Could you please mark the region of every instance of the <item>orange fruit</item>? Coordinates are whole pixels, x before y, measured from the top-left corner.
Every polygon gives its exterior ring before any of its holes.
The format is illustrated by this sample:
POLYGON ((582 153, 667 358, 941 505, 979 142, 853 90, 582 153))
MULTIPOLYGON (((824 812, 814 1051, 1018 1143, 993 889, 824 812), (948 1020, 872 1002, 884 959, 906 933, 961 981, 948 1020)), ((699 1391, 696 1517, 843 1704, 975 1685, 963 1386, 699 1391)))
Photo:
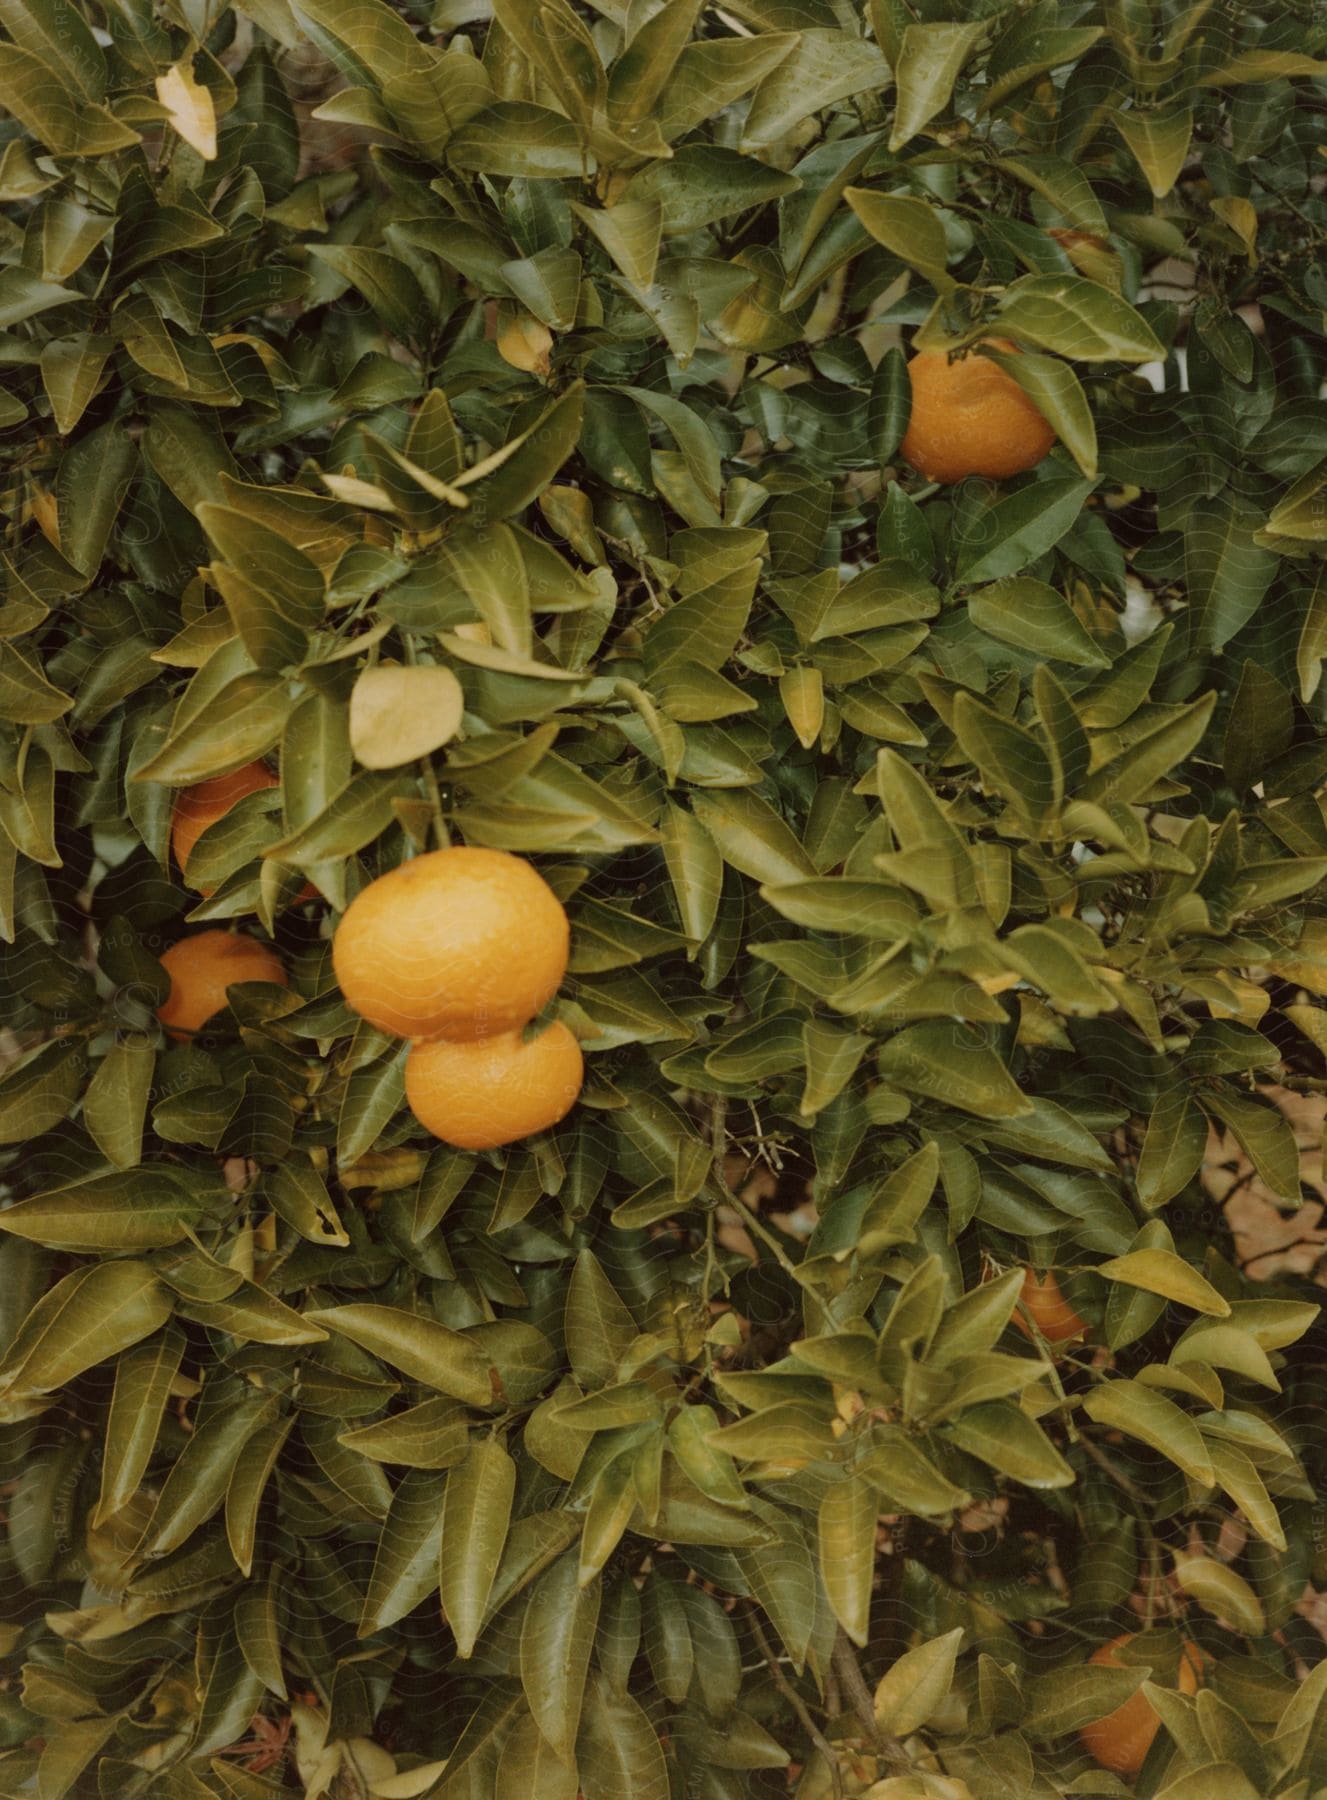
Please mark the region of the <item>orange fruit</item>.
POLYGON ((347 1003, 378 1029, 409 1038, 446 1038, 463 1042, 511 1032, 527 1024, 559 988, 569 952, 569 926, 562 904, 529 861, 506 852, 481 848, 451 847, 414 858, 371 883, 350 904, 333 938, 333 965, 347 1003))
POLYGON ((167 949, 159 960, 171 979, 169 995, 156 1014, 174 1041, 185 1042, 227 1004, 228 988, 233 984, 258 980, 288 986, 286 971, 273 950, 250 936, 218 929, 203 931, 181 939, 167 949))
POLYGON ((171 834, 171 846, 178 866, 187 879, 187 860, 198 838, 243 798, 253 793, 279 785, 277 776, 262 761, 254 761, 224 775, 208 779, 180 791, 174 806, 171 834))
POLYGON ((412 1044, 405 1064, 405 1093, 418 1123, 441 1140, 466 1151, 494 1148, 534 1134, 560 1122, 575 1102, 583 1082, 583 1057, 578 1042, 566 1025, 557 1020, 528 1041, 518 1029, 467 1042, 440 1039, 412 1044))
MULTIPOLYGON (((1133 1777, 1139 1772, 1160 1726, 1160 1717, 1141 1690, 1105 1717, 1080 1728, 1079 1736, 1085 1750, 1099 1765, 1123 1777, 1133 1777)), ((1198 1645, 1189 1639, 1183 1643, 1174 1677, 1180 1692, 1193 1695, 1201 1684, 1206 1658, 1198 1645)), ((1110 1666, 1123 1666, 1117 1653, 1138 1634, 1126 1633, 1095 1650, 1088 1662, 1110 1666)))
MULTIPOLYGON (((1045 1339, 1052 1344, 1064 1344, 1083 1335, 1089 1330, 1088 1324, 1075 1312, 1066 1299, 1053 1272, 1048 1270, 1040 1276, 1030 1267, 1025 1272, 1020 1297, 1020 1303, 1045 1339)), ((1015 1311, 1012 1322, 1027 1337, 1033 1336, 1025 1320, 1015 1311)))
MULTIPOLYGON (((902 455, 928 480, 948 484, 974 474, 998 480, 1028 470, 1043 460, 1056 438, 1053 428, 1015 380, 988 357, 970 352, 952 363, 943 352, 920 352, 908 361, 912 398, 910 421, 901 445, 902 455)), ((1011 351, 1017 348, 1007 340, 991 339, 992 348, 1011 351)))
MULTIPOLYGON (((176 800, 172 816, 171 844, 176 863, 187 882, 187 861, 199 837, 245 796, 280 785, 279 779, 264 762, 255 760, 228 774, 212 778, 181 790, 176 800)), ((320 897, 317 889, 308 882, 296 897, 296 904, 320 897)), ((199 886, 196 890, 206 899, 216 890, 199 886)))

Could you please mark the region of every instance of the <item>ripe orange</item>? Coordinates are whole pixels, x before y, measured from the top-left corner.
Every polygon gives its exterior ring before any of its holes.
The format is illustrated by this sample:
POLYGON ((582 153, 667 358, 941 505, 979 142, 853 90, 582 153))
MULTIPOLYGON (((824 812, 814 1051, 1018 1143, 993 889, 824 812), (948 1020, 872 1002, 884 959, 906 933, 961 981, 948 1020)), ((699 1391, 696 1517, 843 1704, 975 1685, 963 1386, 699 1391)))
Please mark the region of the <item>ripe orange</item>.
POLYGON ((443 1039, 413 1043, 405 1064, 405 1095, 417 1120, 437 1138, 467 1151, 494 1148, 551 1127, 563 1118, 575 1102, 583 1082, 583 1060, 578 1041, 564 1023, 557 1021, 527 1041, 518 1029, 481 1039, 460 1042, 443 1039))
MULTIPOLYGON (((187 861, 199 837, 247 795, 280 785, 279 779, 265 763, 255 760, 228 774, 203 781, 180 791, 173 810, 171 844, 176 863, 188 882, 187 861)), ((296 904, 320 897, 317 889, 307 881, 295 900, 296 904)), ((210 897, 213 889, 201 886, 196 889, 204 898, 210 897)))
POLYGON ((379 1029, 406 1037, 467 1041, 512 1032, 528 1023, 556 991, 566 970, 570 928, 561 903, 530 862, 509 853, 485 848, 452 847, 414 858, 368 885, 349 906, 333 939, 333 965, 347 1003, 379 1029))
MULTIPOLYGON (((1055 440, 1054 429, 1016 381, 988 357, 970 352, 952 363, 943 352, 920 352, 908 362, 913 397, 910 421, 901 446, 902 455, 927 479, 947 485, 974 474, 998 480, 1031 469, 1042 460, 1055 440)), ((1008 340, 992 339, 992 348, 1015 350, 1008 340)))
POLYGON ((259 980, 288 986, 286 971, 273 950, 250 936, 218 929, 203 931, 178 940, 159 959, 172 980, 168 997, 156 1014, 174 1041, 185 1042, 227 1004, 227 991, 232 984, 259 980))
POLYGON ((186 878, 188 858, 198 838, 243 798, 253 793, 279 785, 277 776, 262 761, 254 761, 225 775, 208 779, 182 790, 176 800, 172 818, 171 843, 176 862, 186 878))
MULTIPOLYGON (((1141 1690, 1105 1717, 1080 1728, 1079 1736, 1084 1748, 1099 1765, 1123 1777, 1133 1777, 1139 1772, 1160 1726, 1160 1717, 1141 1690)), ((1201 1684, 1206 1658, 1197 1643, 1187 1639, 1182 1646, 1176 1670, 1176 1682, 1181 1693, 1193 1695, 1201 1684)), ((1121 1667, 1121 1659, 1115 1654, 1138 1634, 1126 1633, 1095 1650, 1088 1662, 1121 1667)))
MULTIPOLYGON (((1053 1272, 1048 1270, 1040 1276, 1030 1267, 1026 1270, 1020 1296, 1020 1304, 1030 1316, 1043 1337, 1051 1344, 1059 1345, 1080 1337, 1088 1331, 1088 1324, 1075 1312, 1066 1299, 1053 1272)), ((1031 1337, 1032 1333, 1024 1319, 1015 1311, 1012 1322, 1026 1336, 1031 1337)))

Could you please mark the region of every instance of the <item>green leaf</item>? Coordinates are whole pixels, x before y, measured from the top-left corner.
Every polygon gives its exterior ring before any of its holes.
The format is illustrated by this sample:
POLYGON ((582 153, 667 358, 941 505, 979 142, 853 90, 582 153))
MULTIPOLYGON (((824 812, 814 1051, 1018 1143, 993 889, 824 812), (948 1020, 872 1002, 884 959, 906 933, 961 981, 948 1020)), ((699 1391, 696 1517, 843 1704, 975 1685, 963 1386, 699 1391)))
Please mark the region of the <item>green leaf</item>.
POLYGON ((585 1584, 598 1577, 619 1545, 635 1513, 638 1503, 635 1452, 630 1448, 620 1452, 598 1471, 591 1484, 584 1516, 577 1566, 578 1581, 585 1584))
POLYGON ((156 1050, 151 1041, 126 1037, 114 1043, 100 1062, 84 1096, 83 1115, 85 1125, 100 1150, 117 1169, 133 1168, 140 1160, 144 1119, 156 1063, 156 1050))
POLYGON ((1195 1480, 1208 1485, 1213 1484, 1213 1462, 1193 1420, 1166 1396, 1131 1379, 1114 1379, 1091 1390, 1082 1402, 1085 1413, 1096 1423, 1142 1441, 1172 1461, 1195 1480))
POLYGON ((1120 1666, 1073 1663, 1030 1676, 1026 1684, 1028 1710, 1022 1725, 1038 1741, 1051 1741, 1110 1715, 1138 1691, 1149 1672, 1145 1664, 1120 1666))
POLYGON ((24 725, 48 723, 60 717, 74 705, 73 698, 52 685, 42 672, 7 642, 0 642, 0 713, 12 723, 24 725))
POLYGON ((972 519, 965 529, 957 560, 957 575, 964 584, 977 584, 1015 575, 1057 544, 1077 521, 1091 484, 1075 479, 1053 476, 1031 483, 1015 493, 1002 495, 972 519))
POLYGON ((798 44, 793 31, 761 31, 758 36, 697 39, 683 47, 659 102, 658 117, 663 137, 672 142, 753 90, 798 44))
POLYGON ((138 462, 137 447, 124 428, 112 420, 67 447, 56 480, 56 496, 59 507, 61 553, 84 575, 93 576, 102 562, 117 515, 128 494, 138 462))
POLYGON ((527 1795, 538 1800, 575 1800, 580 1791, 575 1766, 559 1760, 531 1715, 518 1719, 504 1740, 496 1775, 496 1791, 515 1800, 527 1795))
POLYGON ((876 1727, 896 1738, 904 1738, 915 1732, 935 1714, 949 1693, 964 1632, 960 1626, 905 1652, 894 1661, 875 1689, 872 1709, 876 1727))
POLYGON ((1253 1588, 1235 1569, 1213 1557, 1202 1555, 1176 1556, 1174 1578, 1180 1588, 1208 1612, 1221 1619, 1227 1620, 1247 1636, 1257 1638, 1265 1635, 1266 1623, 1264 1608, 1253 1588))
POLYGON ((447 144, 447 159, 452 166, 463 171, 538 181, 580 178, 594 173, 596 160, 582 144, 580 133, 570 119, 545 107, 521 101, 499 102, 469 117, 447 144))
POLYGON ((563 1555, 535 1583, 526 1606, 520 1634, 520 1671, 523 1688, 533 1716, 544 1739, 564 1765, 573 1762, 586 1682, 600 1613, 603 1586, 598 1576, 582 1587, 578 1582, 577 1556, 563 1555))
POLYGON ((1210 692, 1189 706, 1170 709, 1168 715, 1117 755, 1095 769, 1078 788, 1079 798, 1099 803, 1134 804, 1160 780, 1178 767, 1196 746, 1204 734, 1216 702, 1216 693, 1210 692))
POLYGON ((1136 1171, 1136 1181, 1139 1198, 1148 1208, 1159 1208, 1182 1191, 1199 1171, 1206 1151, 1208 1128, 1206 1118, 1181 1083, 1161 1087, 1149 1119, 1136 1171))
POLYGON ((358 1624, 358 1633, 363 1638, 390 1627, 420 1605, 437 1588, 439 1548, 443 1524, 444 1477, 413 1468, 400 1479, 383 1525, 358 1624))
POLYGON ((987 86, 978 110, 989 113, 1001 105, 1006 99, 1044 71, 1069 63, 1076 63, 1103 34, 1099 26, 1064 27, 1057 25, 1058 10, 1054 4, 1043 3, 1015 16, 1014 21, 995 42, 986 63, 987 86))
POLYGON ((726 792, 696 791, 691 802, 699 821, 719 849, 727 863, 756 881, 777 885, 811 878, 815 872, 795 836, 769 803, 750 791, 735 790, 726 792))
POLYGON ((426 335, 430 314, 429 304, 414 274, 404 262, 387 252, 355 245, 309 244, 308 250, 345 282, 361 294, 389 331, 402 340, 412 343, 426 335))
POLYGON ((946 269, 948 245, 942 222, 935 208, 915 196, 883 193, 866 188, 847 188, 843 196, 874 239, 924 276, 939 293, 948 292, 955 284, 946 269))
POLYGON ((251 1438, 274 1422, 277 1398, 250 1390, 241 1397, 232 1396, 226 1404, 216 1404, 200 1418, 163 1484, 142 1545, 158 1556, 178 1549, 220 1508, 240 1453, 251 1438))
POLYGON ((1014 355, 991 350, 991 359, 1015 380, 1053 427, 1059 439, 1069 451, 1085 480, 1095 481, 1098 473, 1096 428, 1086 395, 1078 378, 1065 361, 1031 352, 1014 355))
POLYGON ((356 1303, 304 1313, 305 1321, 342 1335, 413 1379, 473 1406, 486 1407, 493 1402, 490 1360, 475 1341, 433 1319, 386 1305, 356 1303))
POLYGON ((1031 1104, 1015 1083, 1000 1058, 973 1027, 936 1021, 910 1025, 884 1042, 878 1056, 879 1071, 886 1080, 909 1091, 980 1117, 1012 1118, 1032 1111, 1031 1104))
POLYGON ((1074 1473, 1039 1425, 1013 1400, 995 1399, 968 1407, 944 1428, 944 1434, 961 1448, 998 1471, 1036 1489, 1066 1487, 1074 1482, 1074 1473))
POLYGON ((1130 110, 1116 113, 1113 122, 1141 169, 1155 198, 1164 198, 1172 191, 1188 158, 1194 123, 1192 111, 1186 106, 1173 104, 1156 110, 1142 109, 1136 105, 1130 110))
POLYGON ((90 1177, 74 1185, 23 1201, 0 1213, 0 1230, 60 1248, 83 1251, 152 1249, 184 1241, 205 1203, 189 1185, 164 1168, 147 1168, 90 1177))
POLYGON ((713 436, 695 412, 682 401, 636 387, 624 387, 620 391, 663 424, 672 437, 702 495, 713 505, 717 506, 721 497, 722 477, 721 461, 713 436))
POLYGON ((458 478, 457 486, 465 490, 470 501, 471 519, 477 529, 523 510, 542 490, 576 447, 584 414, 585 386, 577 381, 542 412, 535 422, 458 478))
POLYGON ((1237 1504, 1255 1535, 1283 1553, 1287 1547, 1287 1539, 1275 1505, 1259 1472, 1248 1456, 1235 1445, 1212 1437, 1203 1440, 1210 1455, 1214 1483, 1226 1491, 1237 1504))
POLYGON ((426 52, 404 19, 379 0, 306 0, 300 0, 298 13, 320 48, 351 81, 375 84, 398 77, 425 63, 426 52))
POLYGON ((1038 735, 965 693, 955 698, 952 717, 954 733, 960 745, 975 764, 984 789, 1004 795, 1015 811, 1035 824, 1051 812, 1056 801, 1052 764, 1038 735))
MULTIPOLYGON (((80 1089, 85 1066, 84 1047, 75 1039, 47 1043, 13 1061, 0 1079, 0 1144, 20 1142, 53 1128, 66 1117, 80 1089)), ((0 1227, 25 1235, 39 1235, 35 1225, 24 1221, 40 1222, 49 1217, 58 1233, 61 1208, 49 1209, 44 1200, 23 1202, 0 1215, 0 1227), (23 1212, 23 1205, 36 1210, 23 1212)))
POLYGON ((1026 185, 1071 226, 1101 239, 1105 238, 1109 228, 1101 203, 1086 176, 1074 163, 1053 155, 1021 153, 996 159, 996 166, 1001 172, 1026 185))
POLYGON ((4 0, 0 5, 0 21, 14 41, 41 59, 79 96, 80 103, 96 103, 104 99, 107 83, 106 59, 89 24, 69 0, 4 0))
POLYGON ((859 1223, 858 1250, 863 1257, 873 1256, 897 1244, 915 1241, 915 1228, 934 1191, 940 1168, 939 1146, 933 1141, 924 1145, 895 1168, 866 1206, 859 1223))
POLYGON ((468 1449, 466 1414, 458 1402, 440 1397, 427 1400, 405 1411, 340 1434, 339 1442, 355 1454, 379 1462, 429 1470, 451 1467, 463 1459, 468 1449))
POLYGON ((1139 1249, 1111 1259, 1097 1267, 1095 1272, 1104 1279, 1119 1282, 1157 1294, 1204 1314, 1220 1317, 1230 1316, 1230 1305, 1210 1283, 1173 1251, 1160 1247, 1139 1249))
POLYGON ((40 361, 41 381, 51 405, 57 431, 64 437, 74 430, 99 388, 113 345, 109 335, 79 332, 66 337, 49 339, 42 347, 40 361))
POLYGON ((56 1391, 91 1366, 114 1356, 156 1331, 170 1317, 173 1299, 146 1264, 124 1259, 83 1265, 62 1278, 32 1307, 0 1364, 0 1391, 34 1394, 56 1391))
POLYGON ((99 1498, 91 1521, 97 1528, 127 1505, 139 1488, 155 1450, 165 1408, 186 1348, 183 1334, 172 1326, 123 1352, 118 1359, 106 1429, 99 1498))
POLYGON ((792 48, 761 80, 741 131, 743 150, 765 149, 786 138, 801 121, 832 102, 868 90, 879 90, 889 82, 890 70, 879 48, 853 31, 802 29, 792 48))
POLYGON ((627 1693, 614 1690, 597 1670, 588 1682, 581 1728, 576 1747, 576 1764, 585 1800, 669 1800, 670 1788, 663 1749, 644 1709, 627 1693))
POLYGON ((182 716, 179 709, 164 746, 136 770, 134 779, 156 781, 180 787, 234 770, 261 757, 279 741, 291 705, 287 684, 276 674, 255 671, 235 676, 203 709, 182 716))
POLYGON ((1227 489, 1217 495, 1195 499, 1184 527, 1184 566, 1192 614, 1196 647, 1219 650, 1251 620, 1271 585, 1279 563, 1274 551, 1260 544, 1256 513, 1227 489))
POLYGON ((276 1213, 309 1242, 343 1247, 349 1244, 350 1238, 341 1222, 321 1175, 314 1168, 291 1159, 280 1163, 264 1174, 262 1192, 276 1213))
POLYGON ((896 152, 912 140, 948 103, 958 74, 987 29, 984 19, 965 23, 908 24, 904 30, 893 74, 898 89, 894 123, 889 142, 890 152, 896 152))
POLYGON ((670 159, 648 163, 630 182, 620 198, 631 202, 657 201, 662 209, 664 232, 669 235, 692 233, 734 213, 758 206, 797 189, 797 177, 723 145, 695 141, 678 147, 670 159))
MULTIPOLYGON (((90 102, 85 94, 72 104, 64 81, 42 56, 17 43, 0 43, 0 104, 54 154, 78 157, 102 157, 137 144, 140 137, 103 105, 90 102)), ((0 275, 0 321, 7 324, 5 296, 10 277, 25 273, 15 269, 0 275)), ((87 28, 84 20, 82 33, 75 27, 72 34, 60 28, 61 42, 71 56, 87 28)))
POLYGON ((1077 276, 1030 275, 1016 280, 1006 289, 999 306, 999 330, 1019 341, 1075 360, 1091 362, 1118 361, 1143 362, 1164 357, 1164 349, 1142 316, 1128 303, 1096 282, 1077 276))
POLYGON ((1237 1091, 1228 1084, 1219 1088, 1213 1086, 1202 1089, 1202 1106, 1231 1131, 1254 1167, 1259 1177, 1276 1197, 1288 1202, 1298 1202, 1300 1195, 1300 1159, 1293 1132, 1282 1111, 1237 1091))
POLYGON ((844 1475, 825 1491, 818 1512, 818 1539, 821 1578, 836 1618, 853 1641, 863 1647, 868 1641, 870 1604, 875 1563, 877 1520, 880 1508, 879 1497, 874 1485, 860 1476, 844 1475))
POLYGON ((274 1420, 261 1427, 246 1440, 235 1461, 225 1497, 225 1520, 228 1543, 237 1566, 246 1578, 251 1574, 259 1537, 259 1508, 276 1463, 295 1422, 293 1414, 284 1419, 274 1420))
POLYGON ((438 1568, 442 1610, 455 1636, 459 1658, 470 1658, 484 1621, 489 1596, 508 1534, 516 1482, 516 1464, 496 1437, 475 1437, 464 1461, 450 1470, 446 1478, 438 1568))

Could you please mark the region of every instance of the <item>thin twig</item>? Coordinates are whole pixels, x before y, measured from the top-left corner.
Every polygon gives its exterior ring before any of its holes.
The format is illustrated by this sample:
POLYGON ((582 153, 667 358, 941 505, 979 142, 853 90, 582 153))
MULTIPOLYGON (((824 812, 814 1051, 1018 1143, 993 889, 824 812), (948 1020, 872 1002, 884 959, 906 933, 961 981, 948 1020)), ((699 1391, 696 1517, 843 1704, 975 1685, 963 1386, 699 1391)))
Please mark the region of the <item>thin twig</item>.
POLYGON ((1151 1503, 1147 1495, 1127 1476, 1117 1466, 1098 1446, 1085 1436, 1079 1435, 1077 1445, 1139 1506, 1148 1507, 1151 1503))
POLYGON ((881 1730, 875 1719, 872 1694, 861 1671, 850 1640, 840 1626, 837 1632, 832 1659, 848 1702, 879 1758, 896 1770, 908 1770, 912 1765, 906 1753, 896 1739, 881 1730))
POLYGON ((796 1266, 788 1256, 775 1235, 767 1228, 753 1209, 735 1193, 729 1193, 725 1199, 725 1204, 730 1205, 740 1213, 747 1228, 762 1240, 771 1251, 782 1268, 796 1281, 797 1275, 796 1266))
POLYGON ((726 1099, 720 1095, 713 1097, 711 1109, 711 1153, 720 1186, 724 1195, 724 1204, 729 1205, 740 1214, 747 1229, 760 1239, 771 1251, 785 1272, 796 1279, 796 1266, 790 1259, 775 1235, 767 1228, 756 1213, 735 1190, 729 1189, 724 1174, 724 1162, 729 1145, 726 1127, 726 1099))
POLYGON ((830 1773, 835 1800, 841 1800, 843 1789, 839 1759, 833 1748, 818 1727, 804 1701, 784 1674, 777 1657, 764 1634, 755 1607, 748 1610, 748 1619, 759 1650, 766 1663, 775 1686, 792 1707, 799 1721, 816 1749, 826 1761, 830 1773))

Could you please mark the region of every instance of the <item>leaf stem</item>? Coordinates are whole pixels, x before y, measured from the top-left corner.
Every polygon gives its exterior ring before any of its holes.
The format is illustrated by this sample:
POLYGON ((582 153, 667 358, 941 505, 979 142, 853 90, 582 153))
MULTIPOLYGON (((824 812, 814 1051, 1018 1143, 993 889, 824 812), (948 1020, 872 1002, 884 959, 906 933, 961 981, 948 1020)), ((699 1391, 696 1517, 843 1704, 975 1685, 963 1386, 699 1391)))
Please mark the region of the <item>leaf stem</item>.
POLYGON ((763 1631, 756 1608, 752 1604, 748 1610, 748 1620, 758 1648, 768 1668, 775 1687, 789 1703, 814 1747, 825 1760, 830 1773, 835 1800, 841 1800, 844 1793, 839 1756, 816 1724, 805 1702, 783 1672, 776 1654, 763 1631))

